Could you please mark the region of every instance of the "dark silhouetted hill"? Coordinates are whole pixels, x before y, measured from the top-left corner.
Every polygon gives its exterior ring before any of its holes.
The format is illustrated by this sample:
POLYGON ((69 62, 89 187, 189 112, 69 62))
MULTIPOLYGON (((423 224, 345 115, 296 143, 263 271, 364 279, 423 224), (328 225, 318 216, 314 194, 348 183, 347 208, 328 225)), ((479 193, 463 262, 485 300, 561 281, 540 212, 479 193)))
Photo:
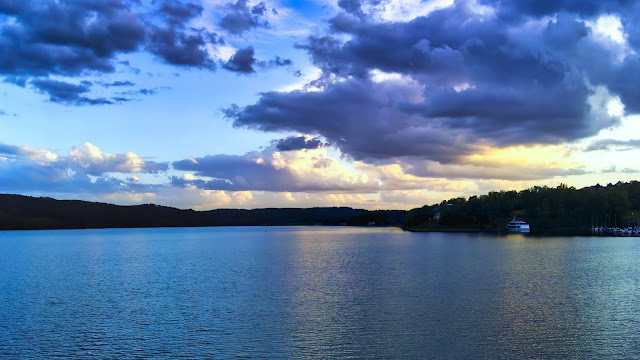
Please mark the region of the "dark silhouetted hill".
POLYGON ((502 231, 513 216, 524 218, 530 225, 533 233, 546 234, 588 234, 592 226, 621 227, 640 225, 640 182, 633 182, 593 186, 580 189, 563 185, 554 188, 543 186, 519 191, 492 191, 485 195, 451 199, 438 204, 428 205, 408 211, 392 210, 369 211, 344 207, 314 208, 270 208, 249 210, 223 209, 204 211, 184 210, 151 204, 132 206, 122 206, 102 203, 0 194, 0 229, 36 229, 152 227, 231 226, 280 225, 366 225, 370 222, 380 225, 401 226, 406 229, 417 231, 502 231))
POLYGON ((205 211, 184 210, 150 204, 131 206, 122 206, 103 203, 24 196, 20 195, 0 194, 0 230, 38 229, 124 228, 137 227, 182 227, 205 226, 242 226, 265 225, 366 225, 370 221, 375 221, 376 225, 400 225, 406 211, 370 211, 343 207, 298 209, 290 208, 279 209, 275 208, 248 210, 224 209, 205 211))

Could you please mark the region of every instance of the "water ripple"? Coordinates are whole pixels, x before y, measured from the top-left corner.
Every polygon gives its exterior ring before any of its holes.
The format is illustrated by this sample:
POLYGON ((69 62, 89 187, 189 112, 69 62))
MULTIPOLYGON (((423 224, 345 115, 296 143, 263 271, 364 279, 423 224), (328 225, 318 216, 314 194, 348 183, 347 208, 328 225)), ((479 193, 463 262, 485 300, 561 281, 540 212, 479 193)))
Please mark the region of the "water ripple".
POLYGON ((132 229, 65 231, 0 232, 0 358, 127 358, 306 359, 329 358, 358 359, 426 359, 463 358, 486 359, 536 358, 640 358, 640 241, 630 238, 520 238, 465 234, 414 234, 391 229, 301 227, 272 228, 267 233, 261 228, 132 229))

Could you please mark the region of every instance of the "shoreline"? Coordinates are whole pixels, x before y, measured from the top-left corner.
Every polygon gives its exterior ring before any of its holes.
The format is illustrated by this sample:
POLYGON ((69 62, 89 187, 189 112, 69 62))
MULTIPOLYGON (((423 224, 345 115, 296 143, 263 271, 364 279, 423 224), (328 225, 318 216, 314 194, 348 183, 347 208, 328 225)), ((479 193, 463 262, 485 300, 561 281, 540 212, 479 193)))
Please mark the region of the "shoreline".
MULTIPOLYGON (((243 227, 251 228, 260 227, 294 227, 299 226, 337 228, 396 228, 403 231, 419 233, 472 233, 502 235, 515 234, 493 228, 455 227, 429 228, 424 228, 406 227, 399 225, 376 225, 372 226, 364 225, 333 225, 311 224, 260 224, 258 225, 193 225, 177 226, 173 225, 165 226, 129 226, 121 227, 117 226, 109 227, 40 227, 26 228, 0 229, 0 231, 39 231, 62 230, 95 230, 118 229, 156 229, 179 228, 210 228, 243 227)), ((640 237, 637 235, 592 233, 586 229, 565 228, 560 229, 541 231, 533 231, 524 235, 533 236, 577 236, 600 237, 640 237)))
MULTIPOLYGON (((411 232, 429 232, 452 233, 477 233, 501 235, 516 234, 523 234, 521 233, 511 233, 505 230, 490 229, 484 228, 461 228, 457 227, 435 228, 408 228, 402 227, 403 230, 411 232)), ((534 231, 536 230, 524 234, 531 236, 578 236, 601 237, 605 236, 616 237, 623 237, 623 235, 599 234, 591 233, 588 229, 576 228, 561 228, 557 229, 549 229, 534 231)))

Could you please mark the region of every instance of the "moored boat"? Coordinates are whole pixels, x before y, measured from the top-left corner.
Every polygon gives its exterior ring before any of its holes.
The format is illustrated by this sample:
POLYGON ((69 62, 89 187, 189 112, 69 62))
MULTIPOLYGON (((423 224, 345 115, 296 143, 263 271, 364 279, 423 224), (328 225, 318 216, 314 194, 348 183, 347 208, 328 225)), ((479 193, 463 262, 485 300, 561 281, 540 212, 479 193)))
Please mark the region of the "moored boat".
POLYGON ((505 229, 509 232, 516 233, 529 233, 530 231, 530 226, 524 220, 520 219, 516 219, 515 215, 512 220, 507 224, 507 228, 505 229))

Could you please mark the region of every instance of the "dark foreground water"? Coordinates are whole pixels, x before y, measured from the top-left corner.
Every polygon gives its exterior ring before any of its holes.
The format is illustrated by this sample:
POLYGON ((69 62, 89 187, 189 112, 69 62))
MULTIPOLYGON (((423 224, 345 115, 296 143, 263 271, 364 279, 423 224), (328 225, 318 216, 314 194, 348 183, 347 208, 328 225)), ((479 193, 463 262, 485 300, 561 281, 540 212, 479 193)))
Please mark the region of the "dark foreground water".
POLYGON ((0 358, 176 358, 287 358, 424 359, 574 358, 579 359, 640 357, 640 238, 545 238, 503 237, 469 234, 408 233, 395 229, 299 227, 254 228, 133 229, 0 232, 0 358))

